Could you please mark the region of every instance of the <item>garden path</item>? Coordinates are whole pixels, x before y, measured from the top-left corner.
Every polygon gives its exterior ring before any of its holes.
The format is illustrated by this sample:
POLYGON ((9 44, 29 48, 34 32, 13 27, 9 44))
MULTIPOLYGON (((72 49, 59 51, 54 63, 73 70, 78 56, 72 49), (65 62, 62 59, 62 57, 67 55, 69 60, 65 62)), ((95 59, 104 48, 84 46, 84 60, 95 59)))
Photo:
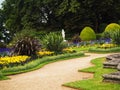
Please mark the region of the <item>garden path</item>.
POLYGON ((78 69, 81 69, 86 68, 92 66, 92 64, 90 62, 92 59, 100 57, 104 57, 110 54, 102 54, 86 53, 86 55, 90 55, 88 57, 84 57, 73 59, 62 61, 55 62, 50 64, 46 65, 40 69, 33 71, 21 74, 9 76, 11 78, 10 80, 6 80, 0 81, 0 90, 77 90, 75 89, 74 89, 62 86, 62 84, 69 82, 75 81, 78 80, 86 79, 94 77, 93 76, 93 74, 87 73, 78 72, 78 69))

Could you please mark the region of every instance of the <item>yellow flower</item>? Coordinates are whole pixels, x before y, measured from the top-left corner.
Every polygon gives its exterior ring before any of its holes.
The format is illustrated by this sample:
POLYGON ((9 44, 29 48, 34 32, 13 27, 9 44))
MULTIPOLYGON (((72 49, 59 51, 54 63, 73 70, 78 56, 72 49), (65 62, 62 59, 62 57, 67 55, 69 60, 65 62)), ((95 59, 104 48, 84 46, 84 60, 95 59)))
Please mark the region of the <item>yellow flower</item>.
POLYGON ((65 48, 64 47, 63 52, 68 53, 73 53, 75 51, 71 48, 65 48))
POLYGON ((16 63, 21 64, 21 62, 24 62, 31 57, 27 56, 14 56, 10 57, 6 56, 7 57, 1 57, 0 60, 0 65, 6 65, 15 64, 16 63))
POLYGON ((102 48, 106 48, 104 49, 108 48, 112 48, 118 46, 115 44, 104 44, 98 47, 102 48))
POLYGON ((36 54, 39 54, 37 55, 41 57, 45 56, 49 56, 54 54, 54 52, 48 51, 40 51, 36 54))

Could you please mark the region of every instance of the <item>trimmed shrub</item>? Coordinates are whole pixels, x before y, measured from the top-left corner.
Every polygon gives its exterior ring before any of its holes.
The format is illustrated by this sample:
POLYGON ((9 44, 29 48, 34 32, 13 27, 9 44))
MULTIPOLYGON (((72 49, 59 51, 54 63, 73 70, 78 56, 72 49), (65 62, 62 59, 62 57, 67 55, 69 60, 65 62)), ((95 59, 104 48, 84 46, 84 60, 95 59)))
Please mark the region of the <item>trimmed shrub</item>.
POLYGON ((112 23, 110 24, 106 27, 104 32, 103 35, 104 38, 111 38, 113 42, 114 43, 118 45, 120 45, 120 25, 115 23, 112 23))
POLYGON ((105 28, 105 32, 113 31, 120 28, 120 25, 115 23, 112 23, 106 26, 108 27, 105 28))
POLYGON ((95 40, 96 39, 96 35, 94 31, 91 27, 86 27, 81 31, 80 36, 81 40, 86 41, 95 40))
POLYGON ((62 52, 63 49, 67 47, 66 43, 62 41, 64 40, 63 39, 61 33, 57 33, 53 32, 49 33, 47 36, 46 34, 44 38, 43 36, 42 43, 44 47, 45 48, 50 51, 54 51, 55 53, 62 52))
POLYGON ((116 29, 113 33, 112 31, 108 34, 110 34, 110 38, 112 39, 112 42, 118 45, 120 45, 120 28, 118 29, 116 29))
POLYGON ((112 23, 108 25, 107 25, 105 29, 105 31, 104 31, 102 36, 104 37, 102 38, 111 38, 110 35, 110 33, 114 32, 115 30, 120 29, 120 25, 116 23, 112 23))

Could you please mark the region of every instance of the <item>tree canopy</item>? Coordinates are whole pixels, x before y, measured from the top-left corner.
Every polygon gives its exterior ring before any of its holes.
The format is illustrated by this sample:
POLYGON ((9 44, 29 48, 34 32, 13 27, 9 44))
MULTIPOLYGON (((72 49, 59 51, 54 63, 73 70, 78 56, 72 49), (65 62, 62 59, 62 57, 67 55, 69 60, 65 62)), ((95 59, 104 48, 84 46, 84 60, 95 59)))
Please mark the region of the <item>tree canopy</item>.
POLYGON ((38 31, 51 31, 60 30, 63 28, 64 28, 66 32, 73 33, 80 33, 82 29, 86 26, 88 26, 92 27, 95 31, 97 33, 104 31, 103 29, 107 24, 112 23, 118 23, 120 19, 120 0, 5 0, 2 5, 2 9, 0 11, 0 27, 1 31, 4 23, 5 24, 5 28, 14 33, 15 33, 22 30, 27 28, 32 29, 34 29, 38 31))

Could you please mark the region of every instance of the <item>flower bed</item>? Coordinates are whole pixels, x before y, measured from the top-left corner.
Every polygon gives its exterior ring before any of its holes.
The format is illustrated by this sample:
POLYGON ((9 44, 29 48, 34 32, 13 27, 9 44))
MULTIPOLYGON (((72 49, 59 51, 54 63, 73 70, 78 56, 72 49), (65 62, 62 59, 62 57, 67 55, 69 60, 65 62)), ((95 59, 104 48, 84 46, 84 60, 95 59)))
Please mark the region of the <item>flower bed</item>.
POLYGON ((77 52, 71 48, 64 48, 63 51, 63 53, 72 53, 77 52))
POLYGON ((9 67, 20 65, 22 65, 26 63, 29 58, 30 60, 30 57, 28 56, 14 56, 10 57, 6 56, 8 57, 1 57, 0 60, 0 68, 9 67))
POLYGON ((55 52, 47 51, 40 51, 37 53, 38 57, 49 56, 53 55, 54 53, 55 52))
POLYGON ((13 50, 9 48, 0 48, 0 56, 3 56, 1 57, 8 55, 10 55, 10 52, 13 50))
POLYGON ((98 47, 100 48, 104 48, 104 49, 117 47, 117 45, 115 44, 103 44, 98 47))

